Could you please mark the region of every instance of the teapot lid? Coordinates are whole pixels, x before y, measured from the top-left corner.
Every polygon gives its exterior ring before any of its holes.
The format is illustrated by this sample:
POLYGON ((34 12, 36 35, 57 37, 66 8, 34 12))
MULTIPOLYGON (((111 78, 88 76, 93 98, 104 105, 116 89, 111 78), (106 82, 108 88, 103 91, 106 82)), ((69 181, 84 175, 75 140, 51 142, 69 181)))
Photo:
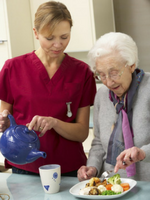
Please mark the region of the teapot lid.
POLYGON ((31 143, 35 142, 38 138, 37 134, 32 130, 29 130, 26 126, 22 125, 18 125, 20 126, 16 126, 14 132, 16 133, 14 134, 17 139, 22 140, 22 141, 27 143, 31 143))

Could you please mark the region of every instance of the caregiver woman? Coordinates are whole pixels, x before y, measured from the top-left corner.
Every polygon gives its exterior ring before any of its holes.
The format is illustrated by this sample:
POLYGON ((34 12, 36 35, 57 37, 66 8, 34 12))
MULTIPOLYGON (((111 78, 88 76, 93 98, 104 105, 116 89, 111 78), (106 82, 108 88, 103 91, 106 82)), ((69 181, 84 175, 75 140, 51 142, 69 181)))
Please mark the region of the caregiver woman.
POLYGON ((102 81, 103 85, 98 91, 95 99, 94 108, 94 133, 95 137, 93 140, 87 163, 87 166, 82 166, 78 171, 78 177, 80 181, 86 179, 88 179, 94 176, 99 176, 106 170, 113 170, 121 175, 121 177, 129 177, 137 180, 150 181, 150 73, 146 73, 141 69, 137 68, 138 62, 138 52, 136 44, 130 36, 122 33, 113 32, 104 35, 97 41, 95 45, 90 51, 88 55, 90 59, 92 68, 95 72, 95 76, 102 81))
POLYGON ((70 13, 65 5, 59 2, 51 1, 41 4, 35 14, 34 29, 35 38, 39 40, 40 46, 37 50, 15 58, 6 61, 0 73, 0 98, 2 101, 0 119, 0 132, 5 130, 9 125, 6 115, 10 112, 14 117, 17 124, 28 125, 29 129, 34 129, 39 137, 41 146, 39 150, 46 152, 47 156, 45 159, 41 158, 37 159, 35 162, 24 165, 16 165, 6 160, 6 168, 12 167, 13 173, 24 173, 29 174, 34 173, 38 174, 39 172, 38 168, 42 165, 51 164, 57 164, 61 165, 61 171, 64 176, 77 176, 77 171, 79 167, 86 164, 86 156, 83 149, 82 142, 87 138, 89 129, 89 119, 90 105, 93 105, 96 90, 95 81, 92 72, 87 64, 70 56, 64 52, 70 40, 72 21, 70 13))

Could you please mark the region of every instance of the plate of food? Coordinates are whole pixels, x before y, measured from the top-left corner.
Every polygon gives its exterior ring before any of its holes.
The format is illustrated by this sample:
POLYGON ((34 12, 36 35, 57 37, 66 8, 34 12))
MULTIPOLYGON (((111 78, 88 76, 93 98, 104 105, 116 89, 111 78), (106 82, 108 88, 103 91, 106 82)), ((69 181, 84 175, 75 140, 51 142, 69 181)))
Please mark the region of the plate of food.
POLYGON ((128 193, 137 183, 135 180, 126 178, 120 178, 120 176, 119 174, 115 174, 115 175, 109 178, 106 178, 102 183, 101 180, 99 178, 95 177, 94 177, 89 180, 87 180, 80 182, 72 187, 69 191, 72 195, 79 198, 88 199, 113 199, 118 198, 128 193))

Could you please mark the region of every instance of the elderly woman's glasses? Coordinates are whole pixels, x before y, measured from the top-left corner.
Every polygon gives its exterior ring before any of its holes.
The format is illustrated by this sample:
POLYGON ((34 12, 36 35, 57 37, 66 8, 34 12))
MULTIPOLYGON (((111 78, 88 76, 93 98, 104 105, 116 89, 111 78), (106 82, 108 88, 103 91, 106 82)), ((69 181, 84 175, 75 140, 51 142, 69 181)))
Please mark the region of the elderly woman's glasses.
POLYGON ((124 70, 120 72, 120 70, 113 70, 109 72, 108 75, 104 75, 106 74, 100 72, 100 73, 96 71, 95 70, 94 77, 98 80, 104 81, 108 78, 110 78, 111 80, 115 80, 119 79, 122 75, 124 71, 124 70))

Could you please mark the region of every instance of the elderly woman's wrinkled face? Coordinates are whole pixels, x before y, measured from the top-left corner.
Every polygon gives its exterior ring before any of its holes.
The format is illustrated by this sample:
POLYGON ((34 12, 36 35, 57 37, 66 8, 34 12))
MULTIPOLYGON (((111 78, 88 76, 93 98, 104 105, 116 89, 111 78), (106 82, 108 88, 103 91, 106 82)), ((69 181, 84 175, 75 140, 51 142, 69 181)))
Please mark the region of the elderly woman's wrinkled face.
POLYGON ((97 58, 96 63, 96 70, 98 74, 99 74, 104 85, 105 85, 119 97, 121 98, 128 90, 130 86, 132 79, 132 73, 133 73, 135 69, 135 65, 129 66, 126 65, 126 63, 121 61, 121 58, 119 61, 118 56, 119 55, 113 56, 109 56, 111 55, 100 58, 97 58))

